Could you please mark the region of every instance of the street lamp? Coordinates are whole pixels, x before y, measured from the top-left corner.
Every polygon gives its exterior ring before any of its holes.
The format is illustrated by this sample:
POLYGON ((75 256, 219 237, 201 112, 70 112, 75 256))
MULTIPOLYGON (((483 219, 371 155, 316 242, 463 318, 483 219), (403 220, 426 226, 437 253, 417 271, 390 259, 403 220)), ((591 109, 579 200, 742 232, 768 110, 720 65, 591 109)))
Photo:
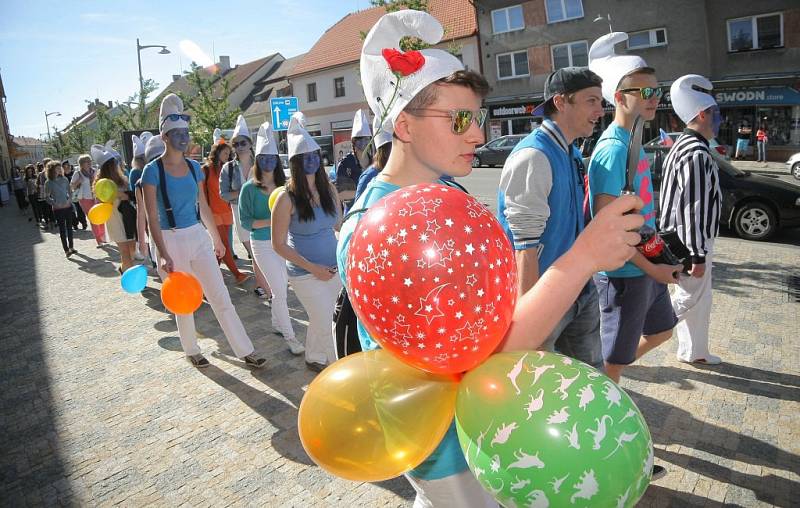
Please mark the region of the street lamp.
POLYGON ((52 115, 58 116, 62 116, 60 112, 54 112, 48 113, 45 109, 45 116, 47 129, 48 141, 52 143, 52 139, 50 134, 48 117, 52 115))
POLYGON ((141 115, 142 121, 144 121, 146 112, 145 107, 142 70, 141 65, 141 50, 149 48, 162 48, 158 53, 163 55, 171 53, 164 45, 140 45, 139 38, 136 39, 137 51, 137 56, 139 77, 140 91, 141 115))
POLYGON ((599 13, 596 18, 592 22, 597 22, 607 20, 609 28, 609 33, 613 33, 611 22, 611 16, 610 14, 606 14, 606 16, 601 16, 599 13))

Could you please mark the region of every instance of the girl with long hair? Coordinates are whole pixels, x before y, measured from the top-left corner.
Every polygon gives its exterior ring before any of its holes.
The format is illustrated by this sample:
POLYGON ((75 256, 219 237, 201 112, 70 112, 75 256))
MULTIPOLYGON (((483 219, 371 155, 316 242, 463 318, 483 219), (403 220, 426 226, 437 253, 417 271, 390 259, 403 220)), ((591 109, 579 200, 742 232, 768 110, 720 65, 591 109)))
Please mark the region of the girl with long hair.
POLYGON ((293 115, 287 132, 291 178, 285 191, 278 196, 272 212, 272 242, 274 250, 287 261, 289 280, 298 298, 307 312, 309 319, 306 337, 306 364, 309 369, 319 371, 335 360, 331 322, 337 297, 342 285, 337 273, 336 262, 336 231, 341 220, 340 205, 335 187, 330 183, 322 165, 320 147, 302 126, 298 117, 293 115))
POLYGON ((92 157, 100 169, 95 176, 94 186, 101 179, 111 180, 116 186, 116 194, 111 202, 112 208, 112 213, 105 225, 108 239, 118 245, 122 265, 118 268, 120 274, 132 266, 135 249, 135 241, 136 219, 135 210, 130 202, 128 179, 120 168, 119 155, 107 142, 106 146, 97 144, 91 146, 92 157))
POLYGON ((271 212, 268 205, 271 194, 278 188, 286 185, 286 177, 278 153, 272 128, 268 121, 260 126, 257 137, 255 164, 251 170, 251 177, 242 187, 238 203, 241 225, 250 232, 250 242, 255 263, 265 275, 268 281, 272 296, 271 307, 271 326, 283 337, 293 354, 298 355, 306 350, 297 340, 290 319, 287 298, 288 275, 285 261, 273 249, 271 241, 271 212))
POLYGON ((212 147, 202 168, 205 176, 204 181, 201 185, 202 191, 205 195, 212 212, 217 229, 225 248, 225 254, 221 259, 234 277, 237 285, 243 284, 250 277, 240 272, 233 257, 233 250, 229 241, 230 229, 233 223, 233 213, 228 202, 222 199, 220 195, 220 175, 222 166, 229 160, 231 153, 231 148, 221 137, 212 147))
POLYGON ((72 227, 73 213, 71 197, 70 184, 68 180, 59 172, 61 165, 59 161, 50 161, 46 167, 46 181, 44 187, 44 194, 47 204, 52 207, 53 213, 59 229, 59 233, 63 249, 67 258, 77 252, 73 247, 73 232, 72 227))

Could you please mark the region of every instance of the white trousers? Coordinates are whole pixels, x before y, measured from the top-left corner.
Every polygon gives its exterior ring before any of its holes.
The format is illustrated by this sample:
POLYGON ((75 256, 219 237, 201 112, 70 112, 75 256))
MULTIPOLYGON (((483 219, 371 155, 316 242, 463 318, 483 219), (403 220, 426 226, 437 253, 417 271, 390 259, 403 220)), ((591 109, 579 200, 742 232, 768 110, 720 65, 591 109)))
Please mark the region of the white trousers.
MULTIPOLYGON (((201 284, 204 293, 236 357, 241 358, 254 352, 254 347, 232 303, 213 250, 213 245, 209 234, 201 225, 197 224, 187 228, 172 230, 162 230, 162 236, 168 253, 173 260, 174 270, 189 273, 195 276, 201 284)), ((197 340, 193 314, 175 315, 181 343, 186 355, 193 355, 201 353, 197 340)))
POLYGON ((498 508, 498 504, 487 491, 483 489, 469 469, 460 473, 435 480, 423 480, 406 474, 405 476, 417 493, 412 508, 449 508, 453 507, 466 508, 498 508))
POLYGON ((250 238, 254 259, 257 265, 264 274, 270 287, 272 296, 271 307, 271 323, 273 328, 282 333, 285 339, 294 339, 295 335, 290 318, 287 299, 288 277, 285 259, 275 253, 270 240, 258 240, 250 238))
POLYGON ((677 355, 679 360, 690 362, 700 359, 707 358, 710 353, 708 348, 710 317, 712 305, 712 251, 710 247, 706 259, 705 274, 699 278, 682 274, 672 296, 672 304, 678 320, 676 327, 678 342, 678 348, 677 355))
POLYGON ((244 243, 250 242, 250 236, 249 231, 244 228, 241 224, 238 207, 238 203, 236 204, 230 204, 231 208, 233 217, 234 226, 236 234, 239 239, 241 243, 246 244, 244 243))
POLYGON ((331 326, 336 301, 342 285, 340 278, 336 273, 329 281, 323 281, 315 278, 311 273, 296 277, 290 277, 292 288, 303 306, 309 318, 305 344, 305 361, 323 364, 329 364, 335 362, 334 338, 331 326))

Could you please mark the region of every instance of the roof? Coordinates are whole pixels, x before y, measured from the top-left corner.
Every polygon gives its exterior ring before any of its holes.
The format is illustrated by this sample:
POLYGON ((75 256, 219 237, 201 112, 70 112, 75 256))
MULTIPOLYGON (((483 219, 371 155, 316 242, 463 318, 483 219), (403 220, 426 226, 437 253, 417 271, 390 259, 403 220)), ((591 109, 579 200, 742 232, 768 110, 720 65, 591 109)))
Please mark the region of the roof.
POLYGON ((45 144, 46 142, 40 139, 24 136, 13 136, 13 142, 20 146, 32 146, 45 144))
POLYGON ((242 101, 241 107, 245 116, 250 116, 265 113, 269 110, 269 99, 277 96, 278 91, 288 88, 291 85, 287 79, 288 76, 305 55, 302 54, 291 58, 283 60, 276 65, 266 76, 255 83, 253 89, 247 97, 242 101))
MULTIPOLYGON (((386 11, 384 7, 380 6, 348 14, 327 30, 294 69, 293 76, 359 61, 363 43, 361 33, 367 33, 386 11)), ((478 30, 475 9, 470 0, 429 0, 429 12, 441 22, 445 29, 444 41, 453 40, 476 35, 478 30)))

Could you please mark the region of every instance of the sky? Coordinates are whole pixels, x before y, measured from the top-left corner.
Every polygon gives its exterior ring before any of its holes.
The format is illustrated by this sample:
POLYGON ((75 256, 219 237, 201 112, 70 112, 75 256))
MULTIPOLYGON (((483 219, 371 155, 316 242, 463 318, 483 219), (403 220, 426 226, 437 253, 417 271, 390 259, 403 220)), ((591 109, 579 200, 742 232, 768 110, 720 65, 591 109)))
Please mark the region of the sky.
POLYGON ((74 118, 86 110, 86 101, 98 98, 102 101, 125 101, 139 89, 136 49, 137 36, 142 45, 163 44, 172 52, 168 55, 160 55, 158 48, 141 50, 142 72, 145 79, 154 79, 160 86, 159 91, 171 82, 172 76, 188 69, 192 58, 179 48, 180 41, 192 41, 208 56, 229 55, 232 67, 277 52, 288 58, 308 51, 324 31, 350 12, 371 7, 369 0, 267 0, 259 2, 193 0, 189 1, 109 0, 26 1, 0 0, 0 71, 7 99, 6 105, 11 133, 16 136, 46 137, 45 111, 62 113, 49 116, 50 129, 63 128, 74 118))

